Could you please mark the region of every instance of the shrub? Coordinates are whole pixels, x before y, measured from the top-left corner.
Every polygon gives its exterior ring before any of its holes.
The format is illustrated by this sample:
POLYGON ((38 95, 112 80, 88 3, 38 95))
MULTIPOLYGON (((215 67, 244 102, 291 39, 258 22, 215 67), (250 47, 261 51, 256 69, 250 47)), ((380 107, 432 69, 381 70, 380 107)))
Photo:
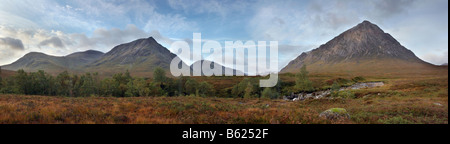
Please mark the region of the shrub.
POLYGON ((349 91, 333 91, 331 94, 332 97, 336 97, 343 98, 352 99, 356 98, 355 94, 353 92, 349 91))
POLYGON ((360 82, 365 81, 365 78, 359 76, 357 77, 352 78, 352 81, 355 82, 360 82))
POLYGON ((274 99, 280 98, 279 97, 279 93, 273 90, 271 89, 273 88, 265 88, 262 93, 261 96, 261 98, 274 99))

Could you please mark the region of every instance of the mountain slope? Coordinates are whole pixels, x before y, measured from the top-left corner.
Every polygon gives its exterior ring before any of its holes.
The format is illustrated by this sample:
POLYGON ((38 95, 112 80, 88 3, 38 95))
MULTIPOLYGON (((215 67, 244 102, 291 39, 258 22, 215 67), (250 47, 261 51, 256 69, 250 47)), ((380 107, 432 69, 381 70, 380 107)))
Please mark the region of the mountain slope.
POLYGON ((27 54, 18 60, 8 65, 2 66, 3 69, 11 70, 16 71, 20 69, 31 72, 42 70, 52 73, 58 73, 66 70, 69 71, 80 71, 80 67, 81 67, 101 57, 104 53, 96 51, 90 50, 89 51, 81 52, 74 53, 67 56, 60 57, 48 55, 43 53, 36 52, 32 52, 27 54))
MULTIPOLYGON (((232 68, 226 67, 222 65, 218 64, 222 70, 222 76, 224 76, 226 71, 228 70, 232 70, 233 71, 233 75, 236 75, 241 74, 245 75, 244 72, 237 70, 236 70, 232 68)), ((205 62, 210 62, 210 67, 211 69, 214 68, 215 62, 213 62, 205 60, 201 60, 199 61, 198 61, 194 63, 190 66, 191 74, 192 75, 193 75, 193 71, 194 67, 193 69, 194 64, 196 64, 200 63, 201 68, 205 62)), ((202 68, 202 72, 201 75, 204 76, 204 72, 202 68)), ((212 71, 208 71, 207 73, 213 73, 212 71)))
POLYGON ((358 73, 360 74, 375 73, 383 74, 381 73, 399 72, 407 70, 433 67, 433 65, 427 63, 418 58, 413 52, 404 47, 388 33, 386 33, 376 25, 369 22, 369 21, 365 21, 346 31, 320 47, 309 52, 303 53, 295 59, 290 62, 286 67, 281 70, 282 73, 289 72, 293 73, 298 72, 303 65, 307 66, 308 70, 314 73, 358 73))
POLYGON ((159 44, 156 40, 151 37, 148 38, 135 40, 129 43, 122 44, 115 47, 104 55, 101 58, 86 66, 85 67, 86 71, 98 72, 104 75, 110 75, 128 70, 134 75, 143 76, 149 76, 153 73, 154 68, 159 67, 163 68, 167 74, 170 74, 170 64, 173 58, 178 57, 172 53, 166 48, 159 44))

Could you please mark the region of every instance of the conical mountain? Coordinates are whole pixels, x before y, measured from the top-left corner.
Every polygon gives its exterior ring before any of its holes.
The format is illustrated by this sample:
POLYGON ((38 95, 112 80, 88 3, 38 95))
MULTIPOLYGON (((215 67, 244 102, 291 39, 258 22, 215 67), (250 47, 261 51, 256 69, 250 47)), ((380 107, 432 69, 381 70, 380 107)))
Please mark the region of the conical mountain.
POLYGON ((302 54, 290 62, 286 67, 282 69, 281 73, 288 72, 295 73, 299 71, 302 66, 306 65, 308 70, 314 73, 347 73, 364 74, 375 73, 380 74, 387 73, 406 72, 412 69, 417 69, 433 67, 434 66, 421 60, 411 51, 407 49, 389 34, 384 32, 383 30, 376 25, 368 21, 365 21, 346 31, 320 47, 311 51, 302 54))

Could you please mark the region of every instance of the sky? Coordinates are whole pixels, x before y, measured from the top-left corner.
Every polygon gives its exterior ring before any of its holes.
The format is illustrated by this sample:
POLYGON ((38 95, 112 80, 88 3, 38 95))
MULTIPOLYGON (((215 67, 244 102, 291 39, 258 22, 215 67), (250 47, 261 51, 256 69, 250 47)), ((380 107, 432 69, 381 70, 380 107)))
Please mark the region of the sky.
POLYGON ((346 30, 366 20, 376 24, 399 41, 402 45, 411 50, 420 58, 430 63, 439 65, 448 62, 448 0, 247 0, 147 0, 30 0, 0 0, 0 65, 12 63, 29 52, 42 52, 50 55, 63 56, 75 52, 90 50, 95 50, 107 52, 117 45, 142 38, 154 37, 158 42, 170 49, 171 43, 178 40, 192 41, 193 33, 201 33, 203 40, 215 40, 223 43, 227 41, 279 41, 279 68, 283 67, 302 53, 309 51, 320 46, 346 30))

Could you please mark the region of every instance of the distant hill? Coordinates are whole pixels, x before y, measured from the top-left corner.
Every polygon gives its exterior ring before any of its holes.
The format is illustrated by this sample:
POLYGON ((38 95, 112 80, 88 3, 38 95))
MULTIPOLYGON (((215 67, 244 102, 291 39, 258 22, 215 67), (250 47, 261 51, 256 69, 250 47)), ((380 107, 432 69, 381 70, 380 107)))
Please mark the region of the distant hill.
POLYGON ((425 62, 418 58, 414 53, 403 46, 389 34, 384 32, 382 29, 368 21, 365 21, 346 31, 320 47, 311 51, 303 53, 295 59, 290 62, 286 67, 281 70, 281 73, 297 73, 303 65, 306 65, 308 70, 313 73, 339 73, 368 74, 384 74, 391 73, 414 72, 413 69, 419 70, 424 69, 435 68, 435 66, 425 62))
MULTIPOLYGON (((245 76, 244 72, 237 70, 232 69, 234 68, 229 68, 219 64, 220 68, 221 70, 222 68, 222 75, 224 76, 226 71, 229 70, 227 71, 231 70, 233 71, 233 75, 244 74, 245 76)), ((213 62, 205 60, 200 60, 202 61, 198 61, 194 63, 190 66, 191 72, 192 76, 193 75, 193 71, 194 67, 193 69, 194 64, 196 64, 200 63, 201 67, 204 65, 201 65, 205 62, 210 62, 210 67, 211 69, 214 68, 215 62, 213 62)), ((206 72, 202 70, 202 71, 201 75, 204 76, 204 72, 206 72)), ((212 72, 207 72, 210 73, 214 73, 212 72)))
POLYGON ((29 72, 34 72, 39 70, 43 70, 47 72, 53 73, 57 73, 65 71, 82 71, 82 67, 87 64, 101 57, 103 54, 102 52, 91 50, 87 51, 74 53, 66 56, 61 57, 48 55, 43 53, 36 52, 32 52, 27 54, 18 60, 8 65, 2 66, 3 69, 15 71, 22 69, 29 72))
POLYGON ((102 56, 97 60, 85 66, 84 67, 85 71, 98 72, 102 75, 110 75, 128 70, 129 70, 132 75, 143 76, 151 76, 153 72, 154 68, 159 67, 163 68, 167 74, 170 74, 170 64, 173 58, 177 57, 177 55, 173 54, 166 48, 161 45, 153 38, 149 37, 150 38, 136 40, 129 43, 122 44, 115 47, 113 49, 102 56))

